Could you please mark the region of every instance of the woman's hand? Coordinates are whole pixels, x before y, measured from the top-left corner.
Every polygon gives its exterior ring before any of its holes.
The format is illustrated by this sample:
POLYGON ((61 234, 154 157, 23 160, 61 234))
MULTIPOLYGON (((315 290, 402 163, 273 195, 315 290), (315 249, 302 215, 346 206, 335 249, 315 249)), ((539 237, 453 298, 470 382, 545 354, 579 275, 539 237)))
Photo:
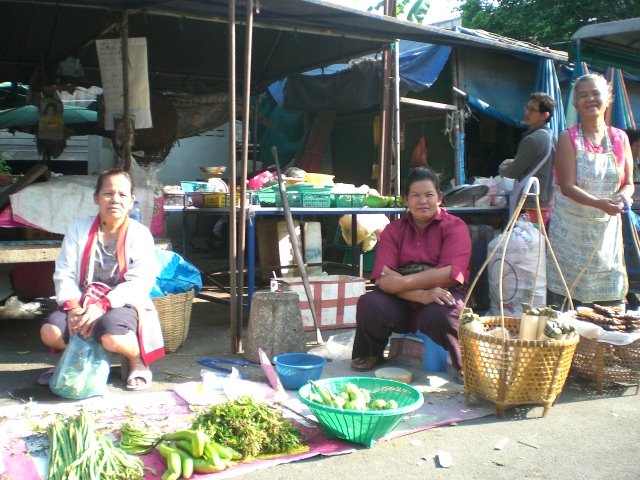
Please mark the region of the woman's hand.
POLYGON ((616 194, 613 198, 602 198, 597 200, 595 206, 611 216, 614 216, 622 213, 624 206, 624 202, 617 197, 620 197, 616 194))
POLYGON ((397 294, 403 291, 401 282, 403 277, 400 273, 395 271, 391 269, 385 265, 382 270, 381 275, 374 284, 384 292, 390 294, 397 294))
POLYGON ((442 305, 446 305, 453 306, 456 304, 456 300, 452 294, 446 289, 439 287, 435 287, 435 288, 424 290, 424 304, 436 303, 442 305))
POLYGON ((90 304, 89 306, 82 308, 78 308, 70 311, 68 315, 68 323, 70 335, 79 334, 86 338, 90 336, 95 325, 95 321, 103 315, 101 310, 96 304, 90 304))

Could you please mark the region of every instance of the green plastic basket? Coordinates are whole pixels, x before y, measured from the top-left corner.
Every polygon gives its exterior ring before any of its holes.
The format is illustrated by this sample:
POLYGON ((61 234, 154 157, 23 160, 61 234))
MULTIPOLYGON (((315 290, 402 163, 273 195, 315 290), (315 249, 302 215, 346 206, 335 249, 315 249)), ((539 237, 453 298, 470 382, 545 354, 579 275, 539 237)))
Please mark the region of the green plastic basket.
POLYGON ((335 194, 335 202, 337 208, 361 208, 365 206, 365 202, 366 194, 335 194))
POLYGON ((385 436, 395 428, 404 415, 414 411, 423 405, 423 394, 410 385, 392 380, 370 377, 339 377, 317 380, 317 384, 325 386, 333 393, 338 393, 346 383, 352 383, 369 391, 372 401, 377 399, 394 400, 398 403, 398 408, 385 410, 368 410, 364 411, 350 410, 343 410, 319 404, 308 399, 311 389, 310 383, 303 386, 298 390, 298 397, 311 411, 315 416, 328 437, 343 439, 352 442, 362 444, 369 448, 379 439, 385 436))

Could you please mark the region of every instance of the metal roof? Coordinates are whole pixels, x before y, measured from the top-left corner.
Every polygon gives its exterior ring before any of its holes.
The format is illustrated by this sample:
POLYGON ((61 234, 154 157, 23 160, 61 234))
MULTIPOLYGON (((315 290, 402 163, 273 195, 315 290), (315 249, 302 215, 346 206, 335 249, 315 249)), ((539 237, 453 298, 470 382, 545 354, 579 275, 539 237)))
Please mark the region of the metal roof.
MULTIPOLYGON (((120 14, 127 9, 129 13, 129 37, 147 37, 150 80, 152 89, 197 92, 225 90, 228 76, 228 0, 174 0, 167 2, 152 0, 0 0, 0 30, 4 39, 0 52, 0 79, 28 83, 37 67, 41 64, 51 77, 56 75, 51 69, 68 56, 74 54, 82 61, 86 83, 99 84, 98 62, 93 43, 95 39, 117 36, 120 14)), ((478 48, 564 60, 566 54, 518 42, 509 42, 488 34, 480 37, 401 20, 314 0, 256 0, 252 57, 252 84, 258 89, 289 74, 348 60, 379 51, 387 44, 397 38, 464 48, 478 48)), ((236 50, 238 54, 238 77, 242 77, 245 31, 246 0, 237 0, 236 5, 236 50)))
POLYGON ((572 35, 571 40, 576 43, 577 53, 581 61, 603 66, 611 66, 620 68, 626 72, 640 74, 640 17, 604 23, 587 25, 579 29, 572 35))

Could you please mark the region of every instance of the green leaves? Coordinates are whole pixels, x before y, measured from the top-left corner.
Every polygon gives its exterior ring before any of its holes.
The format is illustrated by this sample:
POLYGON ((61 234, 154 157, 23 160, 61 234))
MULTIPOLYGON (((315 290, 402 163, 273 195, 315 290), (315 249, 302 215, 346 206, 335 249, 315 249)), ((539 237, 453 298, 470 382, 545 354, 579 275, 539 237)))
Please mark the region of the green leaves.
POLYGON ((480 29, 512 38, 550 47, 560 50, 568 50, 570 37, 580 27, 587 24, 605 22, 640 16, 640 4, 634 0, 574 0, 570 2, 558 2, 554 0, 466 0, 460 7, 462 14, 462 23, 464 27, 480 29))

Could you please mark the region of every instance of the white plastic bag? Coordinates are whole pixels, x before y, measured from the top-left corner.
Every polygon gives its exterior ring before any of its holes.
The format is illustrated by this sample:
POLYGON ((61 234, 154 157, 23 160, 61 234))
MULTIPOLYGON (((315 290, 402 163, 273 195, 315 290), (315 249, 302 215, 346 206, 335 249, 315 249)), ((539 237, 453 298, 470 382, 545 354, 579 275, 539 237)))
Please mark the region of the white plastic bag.
MULTIPOLYGON (((546 247, 544 239, 539 231, 535 228, 531 222, 520 220, 515 225, 505 253, 502 287, 502 294, 504 315, 519 318, 522 314, 522 304, 527 303, 536 307, 546 305, 546 247)), ((488 266, 489 274, 489 286, 491 306, 489 315, 500 315, 500 297, 499 276, 502 253, 507 236, 503 233, 492 240, 487 247, 490 253, 499 242, 499 248, 488 266)))
POLYGON ((328 340, 324 344, 309 350, 309 353, 321 356, 331 360, 338 360, 351 359, 353 345, 355 334, 355 329, 352 329, 346 332, 330 336, 328 340))

